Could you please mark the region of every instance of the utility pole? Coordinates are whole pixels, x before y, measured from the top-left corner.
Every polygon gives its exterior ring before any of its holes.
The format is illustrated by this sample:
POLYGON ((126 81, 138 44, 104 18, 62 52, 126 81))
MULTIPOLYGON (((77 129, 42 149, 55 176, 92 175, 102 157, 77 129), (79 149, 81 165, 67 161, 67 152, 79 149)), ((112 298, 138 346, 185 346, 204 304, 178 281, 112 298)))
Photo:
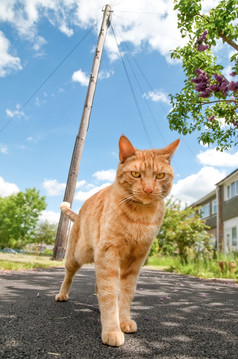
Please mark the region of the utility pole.
MULTIPOLYGON (((99 35, 89 82, 89 84, 79 130, 76 138, 69 171, 68 176, 64 197, 63 201, 69 202, 72 208, 72 205, 78 176, 79 166, 87 131, 94 97, 101 60, 107 29, 110 25, 110 21, 111 9, 110 5, 106 5, 104 11, 102 23, 99 35)), ((62 260, 64 257, 66 246, 66 239, 69 223, 69 219, 61 212, 56 238, 53 254, 53 260, 62 260)))

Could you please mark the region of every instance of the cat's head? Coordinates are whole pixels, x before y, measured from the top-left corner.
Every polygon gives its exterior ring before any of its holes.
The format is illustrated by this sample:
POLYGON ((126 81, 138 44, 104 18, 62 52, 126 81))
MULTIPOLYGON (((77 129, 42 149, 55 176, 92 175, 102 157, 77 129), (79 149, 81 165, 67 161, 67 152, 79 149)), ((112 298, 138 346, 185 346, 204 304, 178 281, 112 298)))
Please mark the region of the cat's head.
POLYGON ((148 204, 154 201, 157 201, 165 198, 171 190, 174 176, 172 167, 170 164, 171 157, 177 149, 180 141, 179 139, 162 149, 142 150, 135 149, 129 140, 125 136, 121 136, 119 142, 119 156, 120 162, 118 168, 116 180, 125 195, 125 201, 130 201, 138 203, 148 204))

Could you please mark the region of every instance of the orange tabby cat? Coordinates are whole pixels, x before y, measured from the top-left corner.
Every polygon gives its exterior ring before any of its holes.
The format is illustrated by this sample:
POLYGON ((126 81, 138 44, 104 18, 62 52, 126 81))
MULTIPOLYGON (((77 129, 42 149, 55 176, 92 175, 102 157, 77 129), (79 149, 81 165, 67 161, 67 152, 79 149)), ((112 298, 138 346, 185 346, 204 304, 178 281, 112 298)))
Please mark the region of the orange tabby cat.
POLYGON ((170 164, 171 157, 179 144, 179 139, 163 149, 143 150, 136 150, 125 136, 121 136, 119 143, 119 163, 115 182, 110 186, 105 188, 94 195, 86 201, 77 216, 70 208, 68 203, 62 202, 61 209, 64 214, 74 221, 67 250, 65 268, 65 277, 60 290, 56 297, 56 301, 67 301, 73 277, 78 269, 85 263, 95 262, 97 293, 101 315, 102 331, 102 342, 112 346, 121 346, 124 342, 124 333, 134 333, 137 329, 136 322, 131 319, 130 307, 135 291, 137 278, 141 267, 148 254, 153 241, 157 234, 162 222, 165 210, 164 199, 171 190, 173 179, 173 170, 170 164), (120 293, 118 299, 118 291, 120 287, 120 293))

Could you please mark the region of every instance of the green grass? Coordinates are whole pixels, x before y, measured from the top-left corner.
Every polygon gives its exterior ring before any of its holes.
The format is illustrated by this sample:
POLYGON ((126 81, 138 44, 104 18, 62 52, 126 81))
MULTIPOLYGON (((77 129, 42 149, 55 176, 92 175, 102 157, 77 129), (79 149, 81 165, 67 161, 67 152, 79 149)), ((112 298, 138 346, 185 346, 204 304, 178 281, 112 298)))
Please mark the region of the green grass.
MULTIPOLYGON (((225 270, 222 274, 218 264, 216 260, 205 261, 191 261, 187 264, 182 264, 178 257, 154 256, 148 258, 147 264, 148 266, 162 270, 173 272, 185 275, 189 275, 206 279, 211 278, 217 278, 234 279, 238 282, 238 265, 235 272, 236 273, 231 274, 229 270, 225 270)), ((60 261, 53 261, 48 257, 31 255, 17 254, 0 253, 0 270, 30 270, 43 268, 62 267, 64 263, 60 261)))
POLYGON ((31 255, 17 254, 0 253, 0 270, 29 270, 45 268, 59 267, 63 267, 63 262, 57 261, 53 261, 48 257, 31 255))
POLYGON ((217 278, 234 279, 238 282, 238 264, 234 275, 228 270, 226 270, 222 273, 216 260, 202 261, 203 260, 197 261, 190 261, 186 264, 182 264, 179 258, 177 257, 154 256, 148 258, 147 265, 155 267, 159 269, 177 273, 185 275, 189 275, 197 277, 206 279, 213 278, 217 278))

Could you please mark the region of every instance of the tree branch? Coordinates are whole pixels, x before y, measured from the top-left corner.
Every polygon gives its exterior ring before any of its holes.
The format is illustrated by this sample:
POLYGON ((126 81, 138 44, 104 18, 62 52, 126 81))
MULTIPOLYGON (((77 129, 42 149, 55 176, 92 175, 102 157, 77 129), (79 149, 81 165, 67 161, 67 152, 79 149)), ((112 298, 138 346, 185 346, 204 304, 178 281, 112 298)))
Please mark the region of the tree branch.
POLYGON ((197 102, 200 103, 202 105, 210 104, 214 103, 225 102, 233 102, 238 103, 238 100, 234 100, 233 98, 233 100, 229 100, 221 99, 222 100, 217 100, 206 102, 197 102))
POLYGON ((225 35, 224 34, 223 32, 220 32, 218 35, 226 42, 230 45, 235 49, 238 51, 238 45, 232 40, 225 35))

